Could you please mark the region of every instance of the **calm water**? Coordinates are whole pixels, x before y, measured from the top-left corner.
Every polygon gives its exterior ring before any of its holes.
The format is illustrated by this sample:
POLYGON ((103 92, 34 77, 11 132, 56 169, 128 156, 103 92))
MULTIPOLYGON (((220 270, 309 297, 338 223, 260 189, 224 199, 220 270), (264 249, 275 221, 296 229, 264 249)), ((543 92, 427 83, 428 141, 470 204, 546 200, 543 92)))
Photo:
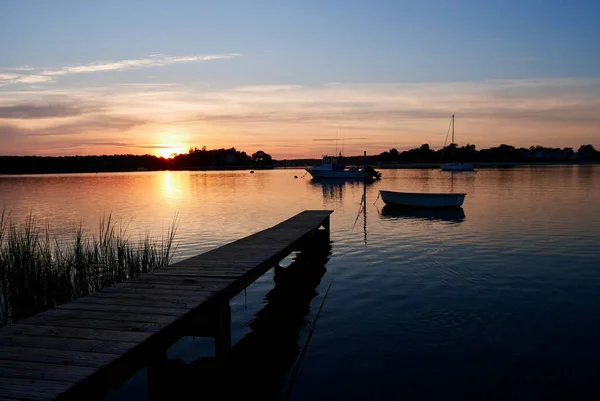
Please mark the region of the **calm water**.
MULTIPOLYGON (((367 186, 367 212, 358 216, 364 186, 358 183, 314 183, 299 170, 220 172, 144 172, 138 173, 0 177, 0 207, 5 206, 17 222, 30 213, 62 234, 82 223, 93 231, 100 217, 110 213, 134 236, 145 234, 161 235, 178 214, 179 258, 189 257, 268 227, 306 209, 333 209, 331 253, 313 294, 302 299, 306 307, 292 310, 302 322, 290 338, 295 351, 302 347, 327 287, 334 280, 292 389, 292 400, 332 400, 543 399, 564 394, 564 398, 593 398, 600 393, 600 166, 570 166, 494 169, 452 175, 435 170, 382 170, 383 180, 367 186), (468 194, 461 213, 399 213, 384 207, 378 189, 413 191, 463 191, 468 194)), ((274 287, 272 270, 232 301, 232 326, 234 342, 252 333, 252 318, 266 306, 265 295, 274 287)), ((185 338, 169 350, 169 356, 189 362, 213 351, 209 340, 185 338)), ((146 399, 145 375, 141 372, 111 396, 111 400, 146 399)), ((285 365, 280 375, 288 374, 285 365)))

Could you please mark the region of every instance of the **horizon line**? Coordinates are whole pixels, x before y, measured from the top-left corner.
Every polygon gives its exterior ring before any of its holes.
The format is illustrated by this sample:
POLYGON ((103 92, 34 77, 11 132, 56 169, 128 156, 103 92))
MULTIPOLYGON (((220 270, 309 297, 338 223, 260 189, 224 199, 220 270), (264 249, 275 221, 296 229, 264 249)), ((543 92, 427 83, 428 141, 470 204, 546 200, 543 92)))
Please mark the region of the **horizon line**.
MULTIPOLYGON (((7 154, 0 154, 0 157, 31 157, 50 158, 73 157, 81 157, 136 156, 151 156, 160 159, 162 158, 167 160, 172 158, 149 153, 119 153, 105 154, 78 154, 48 155, 26 154, 15 155, 7 154)), ((509 144, 504 143, 487 148, 478 149, 476 146, 475 151, 487 150, 499 147, 503 145, 509 146, 519 150, 521 149, 530 150, 530 148, 539 146, 543 148, 563 150, 570 149, 577 153, 579 150, 572 146, 560 147, 553 147, 541 145, 531 145, 528 147, 519 147, 509 144)), ((393 147, 388 150, 385 150, 379 153, 368 155, 366 156, 378 156, 395 148, 400 153, 407 151, 419 149, 423 144, 421 146, 412 148, 400 149, 393 147)), ((307 157, 285 158, 273 158, 273 160, 288 160, 319 159, 323 157, 323 155, 319 157, 307 157)), ((223 148, 206 149, 207 152, 218 150, 229 150, 234 149, 238 152, 247 153, 246 151, 241 150, 234 146, 227 148, 223 148)), ((443 146, 438 149, 429 147, 434 152, 442 151, 445 149, 443 146)), ((580 147, 589 145, 598 151, 592 143, 578 145, 580 147)), ((364 154, 350 156, 342 155, 342 157, 364 157, 364 154)), ((182 155, 189 154, 189 152, 177 153, 177 155, 182 155)), ((197 147, 189 147, 189 149, 202 149, 197 147)), ((465 145, 457 148, 458 149, 467 147, 465 145)), ((333 154, 330 156, 340 157, 333 154)), ((265 153, 269 154, 266 150, 265 153)), ((450 146, 449 144, 446 148, 450 146)))

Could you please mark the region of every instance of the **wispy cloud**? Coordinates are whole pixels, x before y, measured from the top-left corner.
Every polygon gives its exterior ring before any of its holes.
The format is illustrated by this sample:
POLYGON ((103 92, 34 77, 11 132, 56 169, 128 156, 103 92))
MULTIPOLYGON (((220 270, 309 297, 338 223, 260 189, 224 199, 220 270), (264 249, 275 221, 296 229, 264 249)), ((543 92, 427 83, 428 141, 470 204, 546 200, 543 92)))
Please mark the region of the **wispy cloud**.
POLYGON ((317 142, 330 142, 346 140, 367 140, 371 138, 365 137, 350 137, 348 138, 316 138, 312 139, 312 141, 317 142))
POLYGON ((19 84, 36 84, 53 81, 58 77, 76 74, 104 72, 111 71, 122 71, 145 68, 160 67, 177 64, 196 62, 200 62, 241 57, 242 55, 238 53, 184 56, 151 55, 145 58, 139 59, 128 59, 116 61, 107 61, 78 65, 66 66, 58 68, 36 68, 27 66, 11 68, 4 67, 0 68, 0 71, 9 71, 4 73, 0 73, 0 86, 19 84))
POLYGON ((75 138, 87 135, 91 133, 106 133, 114 135, 122 135, 132 128, 139 127, 147 122, 140 118, 132 116, 121 116, 114 114, 99 113, 99 114, 86 116, 63 123, 55 123, 49 126, 42 126, 31 128, 27 136, 33 137, 68 136, 75 138))
POLYGON ((330 86, 268 85, 218 89, 209 87, 198 88, 180 85, 121 85, 64 90, 56 89, 0 92, 0 123, 3 133, 2 151, 14 152, 22 148, 57 149, 75 143, 83 144, 76 150, 81 154, 90 145, 89 151, 110 151, 109 143, 120 143, 123 151, 137 152, 141 149, 235 146, 246 151, 254 151, 259 146, 277 158, 320 154, 331 147, 335 137, 344 142, 346 153, 379 152, 395 147, 401 150, 428 142, 433 148, 442 146, 451 115, 457 114, 457 140, 459 144, 474 143, 479 147, 496 146, 504 142, 518 147, 539 144, 550 146, 578 146, 587 142, 599 147, 597 128, 600 124, 600 79, 578 79, 500 80, 475 82, 347 84, 330 86))
POLYGON ((257 85, 255 86, 248 86, 238 87, 233 89, 234 92, 259 93, 269 93, 286 91, 290 91, 303 88, 299 85, 257 85))
POLYGON ((28 74, 26 75, 22 74, 6 73, 2 73, 0 76, 0 86, 10 85, 15 84, 37 84, 47 82, 52 80, 52 78, 48 76, 41 75, 35 74, 28 74))
POLYGON ((17 104, 19 105, 7 106, 0 106, 0 119, 29 119, 52 118, 69 117, 83 114, 85 110, 82 106, 78 106, 71 104, 17 104))
POLYGON ((1 67, 0 65, 0 71, 30 71, 35 69, 34 67, 30 66, 11 67, 1 67))
POLYGON ((185 56, 181 57, 160 55, 152 55, 144 59, 130 59, 111 62, 102 62, 76 66, 68 66, 53 70, 45 70, 40 73, 44 76, 58 76, 85 73, 112 71, 120 71, 143 68, 154 67, 160 67, 175 64, 203 61, 208 61, 222 59, 229 59, 240 56, 242 54, 232 53, 230 54, 222 54, 198 56, 185 56))

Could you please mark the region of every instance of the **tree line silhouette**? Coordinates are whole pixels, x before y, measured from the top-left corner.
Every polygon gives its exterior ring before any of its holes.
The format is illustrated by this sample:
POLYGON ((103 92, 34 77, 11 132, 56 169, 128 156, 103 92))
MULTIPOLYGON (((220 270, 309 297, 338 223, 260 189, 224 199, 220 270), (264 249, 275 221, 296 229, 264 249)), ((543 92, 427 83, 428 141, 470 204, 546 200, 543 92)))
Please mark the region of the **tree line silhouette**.
POLYGON ((461 147, 451 144, 437 151, 432 150, 427 143, 420 146, 421 147, 401 152, 395 149, 379 154, 379 162, 426 162, 431 163, 452 161, 477 162, 533 162, 540 161, 544 162, 587 161, 600 161, 600 153, 591 144, 583 145, 576 151, 571 147, 559 148, 546 147, 538 145, 527 148, 518 148, 505 144, 487 149, 477 150, 475 145, 469 144, 461 147))
MULTIPOLYGON (((537 145, 526 148, 518 148, 505 144, 487 149, 477 150, 475 145, 469 144, 461 147, 451 144, 439 150, 432 150, 428 144, 424 144, 419 147, 401 152, 394 148, 376 155, 362 156, 343 156, 344 163, 352 165, 373 164, 420 164, 434 164, 451 161, 477 163, 525 163, 548 162, 563 162, 567 163, 582 162, 600 162, 600 153, 590 144, 580 146, 576 152, 573 148, 554 148, 537 145)), ((288 167, 310 165, 318 165, 322 159, 311 158, 307 159, 284 160, 278 164, 288 167)))
MULTIPOLYGON (((277 161, 261 149, 250 155, 233 147, 208 150, 204 146, 200 149, 193 147, 186 153, 175 155, 171 158, 165 158, 152 155, 142 155, 122 154, 91 156, 0 156, 0 174, 72 173, 77 172, 107 172, 149 170, 180 170, 211 169, 272 168, 276 166, 317 165, 321 159, 300 159, 277 161)), ((461 147, 451 144, 439 150, 432 150, 428 144, 424 144, 419 147, 401 152, 394 148, 376 155, 343 157, 347 164, 408 163, 438 163, 452 160, 475 163, 502 162, 528 163, 533 162, 600 162, 600 153, 590 144, 580 146, 576 152, 573 148, 556 148, 537 146, 526 148, 518 148, 505 144, 487 149, 477 150, 475 145, 469 144, 461 147)))
POLYGON ((233 148, 208 150, 204 146, 202 149, 194 148, 189 149, 188 153, 178 154, 171 158, 158 157, 153 155, 144 155, 122 154, 91 156, 0 156, 0 174, 27 174, 50 173, 103 172, 134 171, 143 170, 213 169, 238 168, 268 168, 273 167, 274 162, 271 156, 264 151, 260 150, 251 155, 233 148))

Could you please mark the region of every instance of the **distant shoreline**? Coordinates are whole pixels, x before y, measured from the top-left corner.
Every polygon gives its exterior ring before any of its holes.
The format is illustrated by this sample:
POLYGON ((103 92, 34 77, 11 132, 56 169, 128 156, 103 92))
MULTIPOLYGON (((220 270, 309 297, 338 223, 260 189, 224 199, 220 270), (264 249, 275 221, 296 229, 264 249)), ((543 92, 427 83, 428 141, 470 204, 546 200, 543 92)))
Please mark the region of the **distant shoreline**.
MULTIPOLYGON (((477 168, 517 167, 530 166, 560 166, 583 165, 600 165, 600 162, 580 162, 572 161, 570 162, 488 162, 472 163, 477 168)), ((382 163, 380 164, 371 164, 372 167, 376 169, 436 169, 440 168, 440 163, 382 163)), ((309 165, 303 166, 280 166, 274 168, 276 169, 305 169, 315 166, 309 165)))
POLYGON ((255 170, 270 170, 276 168, 271 166, 231 166, 227 167, 223 166, 205 166, 201 167, 180 168, 160 169, 116 169, 98 170, 76 171, 60 171, 30 172, 0 172, 0 176, 34 175, 72 174, 82 174, 127 173, 132 173, 137 172, 141 173, 159 171, 223 171, 246 170, 250 171, 255 170))
MULTIPOLYGON (((488 162, 472 163, 477 168, 484 168, 511 167, 552 166, 593 165, 600 165, 600 162, 580 162, 572 161, 570 162, 488 162)), ((431 169, 440 168, 440 163, 386 163, 384 164, 379 164, 371 165, 376 169, 431 169)))
MULTIPOLYGON (((0 172, 0 176, 40 175, 67 174, 88 174, 111 173, 122 173, 164 171, 234 171, 271 170, 307 169, 314 166, 307 165, 305 166, 206 166, 172 169, 158 169, 136 170, 126 169, 120 170, 76 171, 58 171, 36 172, 0 172)), ((508 167, 565 166, 573 166, 600 165, 600 162, 592 162, 488 162, 474 163, 477 169, 508 167)), ((373 164, 372 167, 383 170, 396 169, 436 169, 440 168, 440 163, 387 163, 383 164, 373 164)))

